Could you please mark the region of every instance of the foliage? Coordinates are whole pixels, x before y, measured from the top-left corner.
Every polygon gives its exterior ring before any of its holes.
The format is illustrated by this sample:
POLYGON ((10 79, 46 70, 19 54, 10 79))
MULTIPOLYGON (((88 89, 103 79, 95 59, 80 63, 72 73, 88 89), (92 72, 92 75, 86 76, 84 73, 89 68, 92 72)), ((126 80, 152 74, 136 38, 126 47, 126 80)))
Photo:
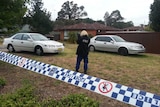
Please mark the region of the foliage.
POLYGON ((56 20, 54 23, 54 24, 57 28, 57 25, 59 27, 63 27, 64 26, 76 24, 76 21, 74 20, 60 19, 62 20, 56 20))
POLYGON ((18 91, 12 94, 2 95, 0 97, 0 107, 25 107, 23 106, 28 107, 26 106, 31 107, 35 107, 33 106, 38 105, 37 100, 36 102, 36 98, 35 96, 33 87, 29 85, 27 85, 22 88, 18 90, 16 90, 18 91))
POLYGON ((128 21, 130 22, 117 22, 113 23, 113 25, 112 26, 116 28, 120 28, 121 29, 134 26, 132 21, 128 21))
POLYGON ((43 106, 41 107, 99 107, 99 102, 87 97, 86 95, 82 94, 71 94, 67 96, 64 96, 61 100, 57 101, 53 100, 48 101, 44 101, 41 105, 43 106))
POLYGON ((30 0, 1 0, 0 7, 1 7, 0 12, 0 29, 4 28, 8 28, 7 29, 12 31, 10 32, 14 32, 14 30, 18 28, 22 23, 22 19, 25 14, 25 13, 27 9, 27 6, 26 8, 25 3, 29 1, 30 0))
POLYGON ((52 32, 53 23, 50 18, 51 18, 51 13, 49 12, 47 12, 47 10, 42 8, 43 6, 42 0, 32 0, 31 5, 31 7, 29 11, 28 12, 28 13, 24 19, 24 24, 28 24, 32 26, 33 28, 32 30, 35 32, 40 32, 38 33, 46 34, 50 32, 51 30, 52 32))
POLYGON ((85 21, 82 19, 70 20, 64 19, 60 19, 62 20, 56 20, 54 23, 54 24, 57 28, 57 26, 63 26, 72 25, 85 21))
POLYGON ((0 45, 2 45, 3 41, 3 37, 0 37, 0 45))
POLYGON ((76 43, 77 37, 77 33, 75 32, 70 32, 68 33, 69 37, 68 41, 71 43, 76 43))
POLYGON ((65 19, 57 20, 54 22, 54 26, 57 27, 61 27, 69 25, 72 25, 80 23, 87 23, 91 24, 97 22, 103 24, 105 23, 101 20, 96 21, 92 19, 88 18, 82 18, 84 19, 78 18, 80 19, 73 20, 69 20, 65 19))
POLYGON ((150 26, 147 26, 143 29, 146 31, 153 31, 150 26))
POLYGON ((87 35, 89 36, 89 38, 95 37, 91 34, 87 35))
POLYGON ((58 13, 58 19, 57 17, 58 21, 60 19, 67 19, 72 20, 77 19, 84 16, 87 16, 87 12, 84 11, 84 6, 82 6, 78 7, 78 5, 73 3, 73 1, 69 2, 70 1, 65 1, 67 2, 63 3, 62 8, 58 13))
POLYGON ((0 87, 2 87, 6 85, 6 82, 4 78, 0 78, 0 87))
MULTIPOLYGON (((68 41, 70 43, 76 43, 76 42, 78 38, 77 39, 78 35, 78 32, 69 32, 68 35, 69 36, 68 41)), ((90 34, 89 33, 89 37, 92 38, 94 36, 90 34)))
POLYGON ((108 11, 107 13, 106 11, 104 18, 106 26, 112 26, 113 24, 114 23, 120 21, 124 19, 121 15, 119 10, 116 10, 114 11, 109 15, 108 11))
POLYGON ((62 105, 60 106, 69 107, 99 107, 99 103, 97 101, 93 100, 92 99, 87 97, 86 95, 82 94, 72 94, 68 96, 63 98, 60 102, 62 105))
POLYGON ((104 21, 106 26, 112 26, 113 27, 122 29, 128 27, 134 26, 132 21, 127 22, 123 22, 123 18, 124 19, 121 15, 119 10, 114 10, 116 11, 113 11, 110 15, 107 11, 104 16, 104 21))
POLYGON ((96 22, 101 24, 105 24, 104 21, 100 20, 97 20, 96 22))
POLYGON ((36 89, 31 86, 32 85, 27 84, 22 88, 18 90, 14 93, 5 95, 0 95, 0 107, 36 107, 34 106, 39 107, 87 107, 91 106, 93 107, 97 107, 99 106, 99 102, 94 100, 90 98, 89 98, 83 94, 72 94, 68 96, 66 96, 60 100, 58 101, 52 99, 50 100, 39 101, 38 98, 35 93, 36 89))
POLYGON ((151 28, 155 31, 160 32, 160 0, 154 0, 154 1, 153 5, 152 3, 150 8, 151 10, 149 16, 150 24, 151 28))

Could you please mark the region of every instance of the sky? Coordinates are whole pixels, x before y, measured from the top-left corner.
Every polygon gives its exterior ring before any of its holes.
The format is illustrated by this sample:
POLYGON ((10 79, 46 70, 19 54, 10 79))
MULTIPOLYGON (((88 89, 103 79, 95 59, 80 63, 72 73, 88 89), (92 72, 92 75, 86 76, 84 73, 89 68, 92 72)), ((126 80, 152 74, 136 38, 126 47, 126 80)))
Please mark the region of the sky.
POLYGON ((88 16, 84 18, 90 18, 96 21, 97 20, 104 20, 104 16, 107 11, 110 15, 113 11, 118 10, 119 10, 121 14, 122 17, 124 17, 124 22, 132 21, 133 22, 135 26, 139 26, 141 24, 148 24, 149 21, 150 5, 153 4, 154 0, 42 0, 42 1, 44 4, 43 8, 48 9, 46 10, 52 13, 51 15, 53 21, 54 20, 57 18, 57 14, 61 9, 64 2, 69 1, 73 1, 74 4, 78 4, 78 7, 83 6, 84 6, 84 10, 87 12, 88 16))

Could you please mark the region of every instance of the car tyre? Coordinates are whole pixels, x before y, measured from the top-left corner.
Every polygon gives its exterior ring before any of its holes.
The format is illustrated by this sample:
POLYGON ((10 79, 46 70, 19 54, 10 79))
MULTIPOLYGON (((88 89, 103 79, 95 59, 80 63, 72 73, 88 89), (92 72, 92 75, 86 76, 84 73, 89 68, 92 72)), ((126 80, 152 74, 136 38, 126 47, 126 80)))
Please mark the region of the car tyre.
POLYGON ((9 52, 15 52, 15 49, 14 48, 11 44, 7 46, 9 47, 7 48, 9 52))
POLYGON ((43 51, 42 47, 38 46, 36 47, 35 48, 35 53, 40 56, 42 56, 44 54, 43 51))
POLYGON ((95 50, 95 48, 92 44, 90 47, 89 45, 89 50, 92 52, 96 51, 95 50))
POLYGON ((118 51, 118 52, 120 55, 127 56, 128 54, 128 50, 125 48, 120 48, 118 51))

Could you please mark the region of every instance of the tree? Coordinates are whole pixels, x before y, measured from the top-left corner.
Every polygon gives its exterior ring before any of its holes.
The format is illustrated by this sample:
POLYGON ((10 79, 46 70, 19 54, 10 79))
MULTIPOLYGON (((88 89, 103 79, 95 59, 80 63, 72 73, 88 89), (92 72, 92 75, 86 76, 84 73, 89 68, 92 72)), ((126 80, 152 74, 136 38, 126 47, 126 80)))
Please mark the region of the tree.
POLYGON ((67 19, 72 20, 77 19, 84 16, 87 16, 87 12, 84 11, 84 6, 82 6, 78 7, 78 5, 73 3, 73 1, 70 2, 69 1, 65 2, 62 6, 62 9, 58 12, 58 16, 57 19, 67 19))
POLYGON ((104 19, 106 26, 112 26, 113 24, 114 23, 120 21, 124 19, 121 15, 119 10, 117 10, 113 11, 109 16, 109 14, 107 11, 106 14, 105 12, 104 19))
POLYGON ((109 13, 107 12, 105 13, 104 18, 104 22, 106 26, 112 26, 113 27, 122 29, 128 27, 134 26, 133 22, 132 21, 126 22, 123 21, 124 19, 121 15, 119 10, 117 10, 113 11, 109 16, 109 13))
POLYGON ((76 19, 76 23, 94 23, 95 21, 93 19, 89 18, 82 18, 84 19, 80 18, 78 19, 76 19))
POLYGON ((50 18, 51 18, 51 14, 49 11, 48 13, 46 9, 43 9, 43 5, 42 0, 32 0, 31 5, 31 7, 29 11, 28 12, 28 13, 24 19, 24 23, 29 24, 34 28, 32 30, 36 32, 43 33, 41 34, 46 34, 50 32, 51 30, 52 32, 53 27, 53 23, 50 18))
POLYGON ((113 23, 113 25, 112 26, 116 28, 120 28, 121 29, 134 26, 133 22, 132 21, 126 22, 120 21, 122 22, 117 22, 113 23))
POLYGON ((155 31, 160 32, 160 0, 154 0, 153 5, 152 3, 150 8, 151 10, 149 16, 149 17, 150 23, 149 21, 151 28, 155 31))
POLYGON ((2 28, 6 28, 10 30, 10 29, 14 30, 21 25, 23 16, 24 16, 27 9, 27 7, 25 5, 26 2, 27 4, 28 0, 1 0, 0 7, 0 29, 2 28))
POLYGON ((109 13, 107 11, 104 16, 104 20, 106 27, 108 25, 109 19, 109 13))

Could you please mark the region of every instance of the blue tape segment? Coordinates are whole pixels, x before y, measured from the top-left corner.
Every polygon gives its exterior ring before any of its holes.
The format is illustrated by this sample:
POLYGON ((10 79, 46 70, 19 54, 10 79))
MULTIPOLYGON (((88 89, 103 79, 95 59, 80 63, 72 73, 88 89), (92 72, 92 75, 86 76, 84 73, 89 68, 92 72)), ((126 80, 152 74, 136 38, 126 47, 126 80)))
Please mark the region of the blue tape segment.
POLYGON ((122 102, 135 106, 142 107, 160 107, 160 96, 147 92, 129 87, 119 84, 102 79, 84 74, 66 69, 52 65, 43 63, 38 61, 32 60, 24 57, 18 56, 0 51, 0 60, 6 62, 20 67, 37 73, 56 79, 73 85, 86 89, 99 94, 103 95, 122 102))

